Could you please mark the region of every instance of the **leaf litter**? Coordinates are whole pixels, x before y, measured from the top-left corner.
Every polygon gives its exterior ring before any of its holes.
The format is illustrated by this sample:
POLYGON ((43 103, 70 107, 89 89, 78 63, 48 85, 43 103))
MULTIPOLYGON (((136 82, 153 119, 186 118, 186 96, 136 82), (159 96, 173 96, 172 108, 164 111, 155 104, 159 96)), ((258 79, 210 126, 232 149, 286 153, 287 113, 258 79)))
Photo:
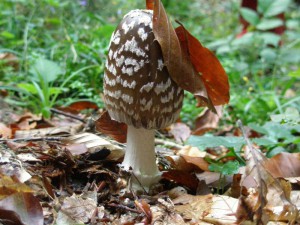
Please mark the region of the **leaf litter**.
MULTIPOLYGON (((270 221, 280 221, 284 224, 295 224, 299 219, 298 215, 300 195, 296 188, 294 191, 287 177, 293 178, 295 186, 299 185, 299 154, 282 153, 270 159, 266 159, 252 143, 244 147, 245 151, 246 167, 241 183, 228 179, 228 184, 232 184, 230 189, 222 195, 214 193, 212 189, 216 187, 220 178, 220 174, 209 171, 207 157, 213 157, 209 153, 201 151, 197 147, 173 145, 178 148, 166 150, 163 155, 157 146, 160 169, 163 171, 163 179, 151 193, 135 193, 130 190, 127 185, 129 174, 123 174, 118 167, 124 154, 124 145, 111 139, 102 133, 94 131, 84 132, 82 125, 82 130, 76 134, 70 131, 56 134, 39 132, 43 136, 38 139, 35 129, 30 130, 34 136, 31 140, 29 135, 24 140, 16 139, 2 139, 1 150, 0 217, 9 224, 155 224, 238 224, 242 221, 254 224, 260 221, 264 224, 271 224, 270 221)), ((61 120, 66 119, 59 116, 61 120)))

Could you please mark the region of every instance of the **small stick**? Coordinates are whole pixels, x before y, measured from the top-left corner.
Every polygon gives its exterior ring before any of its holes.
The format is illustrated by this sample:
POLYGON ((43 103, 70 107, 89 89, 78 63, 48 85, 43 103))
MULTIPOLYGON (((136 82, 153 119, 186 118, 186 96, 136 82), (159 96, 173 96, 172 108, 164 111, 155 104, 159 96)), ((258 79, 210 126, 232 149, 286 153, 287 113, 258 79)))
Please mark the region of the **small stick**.
POLYGON ((64 116, 72 118, 79 121, 83 123, 85 123, 85 120, 80 117, 77 116, 73 114, 69 113, 53 108, 51 108, 50 111, 57 114, 64 115, 64 116))
POLYGON ((129 211, 136 213, 141 213, 139 210, 133 209, 129 207, 128 207, 120 204, 110 203, 106 205, 108 206, 121 209, 129 211))
POLYGON ((8 139, 0 139, 0 142, 12 141, 13 142, 20 142, 37 141, 59 141, 64 140, 65 137, 30 137, 26 138, 22 138, 8 139))

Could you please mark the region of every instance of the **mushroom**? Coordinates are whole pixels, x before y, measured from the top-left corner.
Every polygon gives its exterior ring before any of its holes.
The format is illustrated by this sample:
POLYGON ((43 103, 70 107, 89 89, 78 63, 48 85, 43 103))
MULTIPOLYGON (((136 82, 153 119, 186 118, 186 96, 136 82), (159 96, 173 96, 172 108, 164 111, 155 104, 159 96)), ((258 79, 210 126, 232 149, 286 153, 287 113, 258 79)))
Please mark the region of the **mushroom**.
POLYGON ((152 24, 153 10, 133 10, 126 14, 112 35, 108 51, 108 55, 105 66, 104 81, 104 102, 108 112, 112 119, 128 124, 127 139, 127 145, 124 160, 121 166, 126 170, 132 169, 133 173, 143 187, 147 189, 159 180, 160 174, 156 164, 156 159, 154 142, 155 136, 155 130, 164 128, 174 122, 178 118, 182 106, 183 96, 183 90, 173 81, 169 75, 167 67, 165 66, 161 48, 153 33, 152 24))

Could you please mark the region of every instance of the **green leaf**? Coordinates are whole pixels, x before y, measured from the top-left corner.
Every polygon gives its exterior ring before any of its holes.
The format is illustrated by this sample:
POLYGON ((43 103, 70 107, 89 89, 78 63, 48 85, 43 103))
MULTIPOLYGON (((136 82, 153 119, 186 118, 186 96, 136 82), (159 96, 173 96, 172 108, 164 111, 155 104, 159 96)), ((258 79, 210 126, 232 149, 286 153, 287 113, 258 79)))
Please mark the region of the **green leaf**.
POLYGON ((286 11, 291 2, 291 0, 274 0, 264 12, 264 17, 270 17, 278 15, 286 11))
POLYGON ((32 94, 36 94, 38 93, 34 85, 33 84, 25 83, 24 83, 17 84, 18 87, 27 91, 32 94))
POLYGON ((258 12, 262 14, 266 14, 265 13, 268 9, 274 0, 258 0, 258 4, 257 9, 258 7, 258 12))
POLYGON ((271 119, 273 122, 282 123, 292 123, 296 124, 300 122, 300 116, 299 112, 296 108, 290 107, 288 108, 287 108, 285 112, 282 114, 271 115, 271 119))
POLYGON ((57 63, 46 59, 40 58, 35 61, 34 65, 32 65, 30 69, 30 73, 33 74, 36 81, 39 80, 41 82, 45 82, 47 83, 55 81, 58 77, 59 75, 63 73, 62 69, 57 63), (43 81, 41 81, 39 78, 40 75, 42 77, 43 81))
POLYGON ((258 14, 254 10, 247 8, 241 8, 240 12, 243 18, 252 25, 255 26, 258 24, 260 19, 258 14))
POLYGON ((209 165, 209 170, 213 172, 218 172, 224 175, 230 175, 238 173, 240 165, 238 161, 229 161, 224 164, 214 163, 213 163, 209 165))
POLYGON ((267 152, 267 157, 270 158, 280 153, 285 152, 286 152, 285 148, 281 147, 282 146, 278 146, 272 149, 272 150, 267 152))
POLYGON ((216 147, 223 146, 228 148, 232 147, 238 150, 242 147, 245 142, 243 138, 241 137, 225 137, 205 136, 197 136, 191 135, 187 142, 191 145, 196 146, 201 150, 204 150, 209 147, 216 147))
POLYGON ((15 37, 15 35, 7 31, 3 31, 0 33, 0 37, 1 36, 7 39, 14 39, 15 37))
POLYGON ((263 32, 259 34, 261 36, 259 37, 263 39, 265 45, 278 46, 280 42, 281 36, 270 32, 263 32))
POLYGON ((298 78, 300 78, 300 67, 298 70, 289 72, 288 75, 288 76, 298 78))
POLYGON ((283 25, 283 21, 280 19, 275 18, 273 19, 262 19, 259 24, 256 25, 257 29, 262 30, 268 30, 273 29, 279 27, 283 25))

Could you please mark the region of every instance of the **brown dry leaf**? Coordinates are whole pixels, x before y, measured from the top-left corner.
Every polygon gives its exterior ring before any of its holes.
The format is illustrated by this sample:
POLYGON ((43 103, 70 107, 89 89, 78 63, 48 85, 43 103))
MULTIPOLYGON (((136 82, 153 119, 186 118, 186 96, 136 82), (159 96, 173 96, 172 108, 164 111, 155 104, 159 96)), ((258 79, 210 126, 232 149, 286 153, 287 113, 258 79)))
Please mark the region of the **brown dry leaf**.
POLYGON ((193 157, 185 155, 182 155, 182 156, 185 160, 187 162, 192 164, 196 166, 200 169, 204 171, 209 171, 209 166, 208 162, 205 161, 204 158, 198 157, 193 157))
POLYGON ((66 144, 84 144, 90 153, 91 153, 97 149, 101 149, 105 148, 109 150, 110 150, 110 154, 108 155, 107 159, 116 161, 123 157, 124 156, 124 152, 123 148, 122 148, 117 145, 113 144, 110 142, 94 134, 90 133, 82 133, 80 134, 74 135, 67 138, 65 141, 66 144))
POLYGON ((18 181, 19 180, 14 179, 11 177, 3 175, 0 175, 0 200, 1 200, 13 194, 18 193, 31 193, 32 191, 32 189, 25 184, 18 181))
POLYGON ((121 143, 125 143, 126 142, 127 132, 127 126, 125 123, 121 123, 112 119, 111 118, 108 113, 106 110, 95 123, 97 130, 111 137, 117 141, 121 143))
POLYGON ((151 207, 151 209, 153 217, 153 221, 155 221, 156 222, 152 224, 159 225, 182 225, 187 224, 179 213, 176 213, 174 208, 174 204, 168 199, 165 200, 161 198, 160 197, 157 201, 159 202, 154 206, 151 207))
POLYGON ((205 109, 198 117, 195 121, 195 128, 193 132, 193 135, 202 135, 208 131, 213 130, 211 129, 216 129, 218 126, 219 121, 222 115, 222 106, 217 106, 215 107, 217 113, 213 113, 211 110, 205 109))
POLYGON ((154 8, 154 0, 146 0, 146 9, 151 10, 155 9, 154 8))
POLYGON ((259 224, 266 224, 270 221, 288 221, 291 225, 298 219, 298 211, 295 205, 290 200, 291 185, 288 183, 275 178, 269 173, 264 165, 267 160, 265 156, 257 149, 253 147, 248 139, 246 139, 247 145, 245 149, 246 163, 246 172, 243 177, 241 186, 245 188, 244 182, 247 183, 248 191, 242 191, 242 195, 239 202, 239 207, 237 214, 239 221, 254 221, 259 224), (253 187, 248 188, 251 183, 253 187))
POLYGON ((185 141, 189 138, 191 134, 191 130, 190 129, 186 124, 180 122, 172 124, 169 128, 169 133, 173 136, 176 141, 181 143, 185 141))
POLYGON ((0 122, 0 138, 6 138, 4 139, 8 138, 11 138, 12 132, 12 130, 3 123, 0 122))
MULTIPOLYGON (((200 42, 186 30, 182 24, 175 30, 180 42, 182 48, 184 52, 186 52, 196 71, 198 75, 197 79, 201 79, 205 86, 209 99, 212 101, 213 105, 221 105, 225 104, 229 102, 229 83, 228 78, 224 69, 215 55, 208 49, 202 46, 200 42)), ((200 100, 200 106, 206 106, 201 104, 202 103, 200 100)))
POLYGON ((29 130, 17 130, 15 133, 14 137, 17 138, 27 138, 40 137, 44 137, 56 135, 65 134, 75 134, 81 127, 81 125, 77 124, 79 125, 64 126, 60 126, 48 128, 35 129, 29 130))
POLYGON ((214 111, 214 106, 209 98, 204 84, 201 77, 196 71, 193 65, 187 52, 182 48, 175 31, 173 27, 168 18, 163 5, 160 0, 154 0, 153 21, 153 31, 156 39, 160 45, 163 53, 164 62, 167 68, 172 79, 182 88, 192 93, 197 97, 201 99, 202 106, 207 106, 214 111))
POLYGON ((134 201, 137 208, 142 211, 145 215, 147 219, 147 222, 150 223, 152 222, 152 213, 150 207, 150 205, 143 199, 139 199, 141 200, 136 200, 134 201))
POLYGON ((16 70, 18 70, 19 66, 19 61, 17 57, 17 56, 12 53, 6 52, 2 53, 0 53, 0 61, 4 62, 4 65, 13 67, 16 70))
POLYGON ((165 156, 165 157, 170 163, 172 168, 176 170, 188 172, 193 172, 195 170, 195 166, 187 162, 183 157, 175 155, 170 155, 172 156, 165 156))
POLYGON ((79 101, 71 104, 66 107, 62 107, 56 108, 59 110, 70 113, 76 114, 81 111, 84 110, 88 109, 92 109, 97 110, 98 108, 97 104, 93 102, 87 101, 79 101))
POLYGON ((56 220, 56 224, 87 224, 96 213, 97 209, 97 202, 94 200, 90 198, 84 198, 80 196, 74 194, 73 196, 65 198, 60 210, 58 213, 58 216, 56 220), (70 223, 66 223, 66 221, 68 222, 70 223))
POLYGON ((42 208, 38 199, 34 197, 32 193, 24 192, 19 192, 9 196, 5 198, 0 201, 0 217, 2 221, 11 221, 11 223, 4 223, 7 224, 18 224, 43 225, 44 221, 42 208))
POLYGON ((279 154, 278 154, 273 157, 272 158, 265 161, 264 162, 264 167, 275 177, 289 178, 290 177, 300 177, 300 153, 290 153, 284 152, 279 154))
POLYGON ((179 184, 187 187, 193 191, 195 192, 197 189, 199 181, 198 180, 195 175, 192 174, 188 172, 176 170, 170 170, 168 171, 167 171, 162 174, 162 178, 172 181, 173 181, 179 184))
POLYGON ((73 155, 80 155, 85 153, 88 152, 88 149, 86 145, 81 143, 81 144, 76 143, 74 144, 73 144, 66 146, 66 149, 73 155))
POLYGON ((235 216, 235 211, 236 213, 238 203, 238 199, 232 198, 227 196, 213 195, 196 196, 185 194, 173 200, 173 202, 175 205, 175 210, 182 215, 184 219, 193 221, 198 224, 198 222, 206 222, 214 224, 226 224, 230 225, 237 224, 237 220, 235 216))
POLYGON ((208 168, 209 164, 204 160, 205 155, 206 157, 206 152, 202 151, 201 151, 196 147, 188 146, 184 146, 182 149, 177 152, 177 155, 179 155, 188 163, 190 163, 202 170, 206 171, 210 170, 208 168))

